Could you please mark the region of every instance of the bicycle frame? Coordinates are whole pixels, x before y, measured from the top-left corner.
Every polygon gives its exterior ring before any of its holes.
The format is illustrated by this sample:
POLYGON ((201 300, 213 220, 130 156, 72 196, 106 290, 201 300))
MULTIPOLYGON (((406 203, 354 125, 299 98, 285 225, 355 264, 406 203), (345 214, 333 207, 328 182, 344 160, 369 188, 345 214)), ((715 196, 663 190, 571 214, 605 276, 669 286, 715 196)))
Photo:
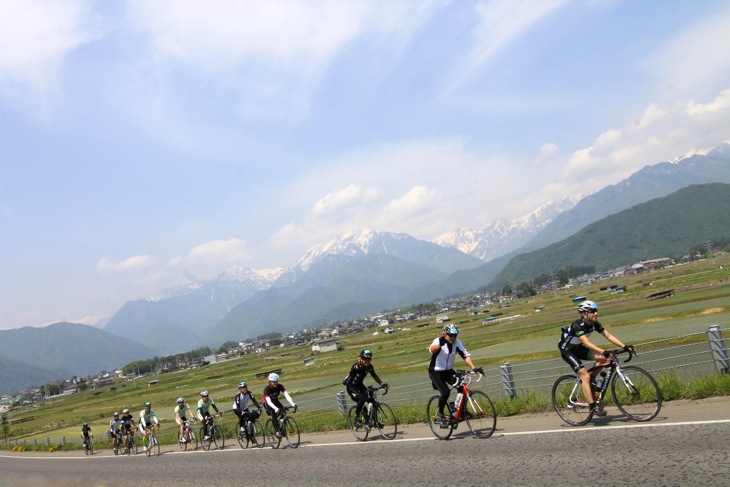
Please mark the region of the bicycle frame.
MULTIPOLYGON (((458 379, 456 383, 451 386, 458 391, 458 387, 462 386, 462 398, 460 403, 454 412, 452 419, 458 423, 463 421, 466 416, 466 407, 467 401, 476 410, 481 410, 478 404, 473 401, 471 397, 469 386, 473 377, 463 371, 458 371, 457 374, 458 379)), ((479 378, 477 382, 481 381, 483 375, 479 374, 479 378)))

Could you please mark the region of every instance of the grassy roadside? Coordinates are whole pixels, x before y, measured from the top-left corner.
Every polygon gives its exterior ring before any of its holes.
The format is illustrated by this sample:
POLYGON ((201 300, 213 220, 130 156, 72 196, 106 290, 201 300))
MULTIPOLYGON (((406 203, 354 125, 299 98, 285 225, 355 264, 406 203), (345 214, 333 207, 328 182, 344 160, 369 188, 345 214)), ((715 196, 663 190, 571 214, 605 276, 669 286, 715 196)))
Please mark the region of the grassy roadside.
MULTIPOLYGON (((117 381, 110 387, 75 394, 46 403, 37 408, 20 408, 12 410, 12 417, 28 420, 9 427, 7 439, 44 442, 46 437, 77 440, 81 424, 87 420, 95 430, 97 448, 108 448, 103 438, 112 412, 128 407, 137 417, 144 401, 150 401, 163 421, 163 431, 175 431, 171 411, 178 396, 184 396, 192 405, 201 389, 207 389, 219 404, 228 410, 238 381, 247 380, 258 397, 266 382, 255 375, 266 370, 282 369, 282 381, 296 399, 337 388, 359 350, 366 347, 375 351, 377 372, 393 384, 425 369, 427 357, 425 349, 441 327, 432 319, 402 324, 396 333, 389 335, 370 330, 338 338, 339 351, 313 356, 308 346, 277 349, 197 369, 152 376, 133 382, 117 381), (158 386, 147 386, 147 380, 158 379, 158 386), (304 365, 306 358, 315 358, 315 365, 304 365)), ((470 351, 483 367, 506 362, 521 363, 554 358, 558 330, 577 316, 570 296, 585 295, 600 304, 602 322, 619 336, 631 332, 637 335, 636 345, 660 338, 682 337, 688 329, 706 328, 706 323, 730 324, 730 256, 722 256, 713 261, 699 261, 642 275, 603 281, 572 290, 563 290, 509 303, 508 307, 494 306, 492 310, 469 310, 453 315, 450 320, 458 325, 470 351), (675 294, 672 298, 650 301, 646 296, 652 292, 674 288, 675 294), (612 284, 626 287, 626 293, 613 293, 602 288, 612 284), (485 317, 497 317, 493 322, 485 322, 485 317)), ((717 395, 730 395, 730 378, 714 374, 685 384, 672 374, 657 377, 666 400, 695 399, 717 395)), ((499 399, 494 403, 500 416, 553 410, 548 398, 527 394, 514 399, 499 399)), ((322 414, 297 413, 297 419, 303 432, 340 430, 346 427, 346 420, 334 411, 322 414)), ((400 423, 408 424, 423 422, 423 407, 394 407, 400 423)), ((677 344, 706 340, 702 335, 673 339, 677 344)), ((162 436, 164 442, 175 441, 172 437, 162 436)), ((224 419, 227 428, 233 420, 224 419)))

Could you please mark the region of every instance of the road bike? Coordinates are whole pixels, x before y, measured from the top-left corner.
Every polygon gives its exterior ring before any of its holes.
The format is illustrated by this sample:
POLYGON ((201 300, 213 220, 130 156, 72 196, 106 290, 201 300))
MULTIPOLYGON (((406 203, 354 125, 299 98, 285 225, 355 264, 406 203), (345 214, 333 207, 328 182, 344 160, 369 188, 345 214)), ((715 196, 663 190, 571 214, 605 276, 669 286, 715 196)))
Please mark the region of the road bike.
POLYGON ((126 436, 126 438, 124 441, 124 446, 125 450, 124 450, 123 454, 130 455, 133 453, 136 454, 138 453, 138 449, 135 437, 135 429, 133 426, 130 430, 125 430, 122 434, 126 436))
MULTIPOLYGON (((610 384, 613 402, 624 415, 633 420, 643 422, 655 418, 661 409, 663 397, 655 379, 645 370, 636 366, 621 366, 618 355, 628 352, 628 357, 624 362, 629 362, 636 353, 632 348, 610 350, 610 356, 607 361, 596 365, 588 370, 592 377, 597 375, 601 383, 597 385, 591 384, 591 389, 594 395, 594 401, 598 400, 602 405, 610 384)), ((568 424, 578 426, 587 424, 592 418, 594 414, 583 394, 580 377, 570 374, 558 378, 552 387, 552 402, 557 413, 568 424)))
POLYGON ((264 428, 265 434, 272 448, 276 449, 280 446, 282 439, 286 440, 290 447, 297 448, 300 443, 300 432, 297 424, 295 420, 287 415, 287 411, 292 410, 296 413, 296 407, 282 407, 277 420, 278 428, 271 419, 267 420, 264 428))
POLYGON ((196 421, 193 419, 184 421, 182 435, 178 429, 178 443, 181 450, 186 451, 189 447, 193 450, 197 450, 198 446, 198 440, 190 424, 196 421))
POLYGON ((464 370, 456 370, 457 381, 451 386, 458 390, 463 389, 457 396, 455 403, 448 403, 450 413, 449 417, 444 416, 444 421, 439 421, 437 416, 439 396, 437 395, 430 398, 427 405, 427 416, 430 429, 437 439, 448 440, 460 422, 465 421, 472 434, 478 438, 490 438, 495 431, 497 418, 495 407, 487 394, 481 391, 474 391, 469 388, 473 375, 479 375, 478 382, 483 378, 481 373, 464 370))
POLYGON ((148 425, 146 429, 146 436, 143 437, 143 450, 149 458, 153 453, 158 456, 160 455, 160 445, 154 432, 154 426, 148 425))
POLYGON ((84 451, 86 455, 93 455, 93 448, 92 437, 88 436, 84 436, 83 439, 83 443, 84 451))
POLYGON ((385 390, 383 395, 387 395, 388 389, 382 386, 379 387, 367 386, 367 399, 361 412, 361 417, 356 417, 356 412, 357 406, 352 406, 349 410, 347 418, 352 434, 357 440, 364 441, 366 440, 372 428, 377 428, 383 438, 389 440, 395 438, 397 431, 397 420, 392 410, 388 405, 377 400, 377 391, 381 389, 385 390))
POLYGON ((225 442, 225 435, 222 428, 215 424, 213 415, 208 415, 203 418, 202 425, 199 432, 201 438, 200 443, 204 450, 208 451, 214 444, 214 449, 223 449, 225 442), (204 433, 207 428, 207 435, 204 433))
POLYGON ((245 449, 251 445, 252 448, 260 448, 264 446, 265 440, 265 436, 264 431, 260 423, 257 419, 260 415, 259 411, 255 410, 247 412, 244 422, 244 426, 239 428, 237 439, 240 446, 245 449))
POLYGON ((113 447, 112 449, 114 454, 118 455, 123 443, 123 440, 121 432, 119 430, 115 432, 111 432, 112 443, 113 447))

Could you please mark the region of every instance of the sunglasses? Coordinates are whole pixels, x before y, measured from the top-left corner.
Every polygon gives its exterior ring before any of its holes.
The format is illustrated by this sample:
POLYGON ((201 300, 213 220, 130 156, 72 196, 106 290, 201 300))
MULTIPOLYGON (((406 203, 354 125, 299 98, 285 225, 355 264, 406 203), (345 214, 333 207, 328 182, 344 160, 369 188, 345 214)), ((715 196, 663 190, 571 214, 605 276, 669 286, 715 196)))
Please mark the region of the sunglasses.
POLYGON ((457 334, 447 334, 447 336, 452 337, 457 337, 457 334))

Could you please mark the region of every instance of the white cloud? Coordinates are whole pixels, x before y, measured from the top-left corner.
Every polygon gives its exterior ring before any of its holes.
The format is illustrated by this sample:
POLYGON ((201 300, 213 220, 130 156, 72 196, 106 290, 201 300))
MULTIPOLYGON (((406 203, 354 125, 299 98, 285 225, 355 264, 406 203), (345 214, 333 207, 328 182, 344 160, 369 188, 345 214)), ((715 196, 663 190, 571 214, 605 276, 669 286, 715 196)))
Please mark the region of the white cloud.
POLYGON ((144 270, 150 268, 154 263, 153 257, 146 255, 141 255, 137 256, 133 256, 121 261, 116 262, 108 258, 103 258, 97 263, 97 271, 106 271, 123 272, 144 270))
POLYGON ((378 200, 383 192, 377 188, 364 188, 354 184, 351 184, 344 189, 328 194, 316 202, 312 210, 312 214, 321 217, 334 216, 343 212, 356 211, 364 205, 368 205, 378 200))
POLYGON ((247 241, 234 238, 226 240, 215 240, 203 243, 192 248, 187 255, 175 257, 169 261, 168 268, 175 270, 181 269, 194 275, 209 275, 212 268, 215 272, 219 272, 227 266, 243 262, 250 258, 250 254, 247 249, 247 241))
POLYGON ((384 209, 389 218, 393 218, 397 220, 407 218, 411 218, 430 211, 438 204, 442 196, 440 191, 431 189, 422 185, 414 187, 407 193, 401 197, 390 201, 384 209))
POLYGON ((47 91, 53 89, 57 81, 57 73, 66 56, 71 52, 96 37, 93 19, 89 19, 89 5, 81 0, 55 1, 25 0, 21 1, 4 0, 0 2, 0 93, 17 104, 25 101, 14 97, 44 96, 47 91))

